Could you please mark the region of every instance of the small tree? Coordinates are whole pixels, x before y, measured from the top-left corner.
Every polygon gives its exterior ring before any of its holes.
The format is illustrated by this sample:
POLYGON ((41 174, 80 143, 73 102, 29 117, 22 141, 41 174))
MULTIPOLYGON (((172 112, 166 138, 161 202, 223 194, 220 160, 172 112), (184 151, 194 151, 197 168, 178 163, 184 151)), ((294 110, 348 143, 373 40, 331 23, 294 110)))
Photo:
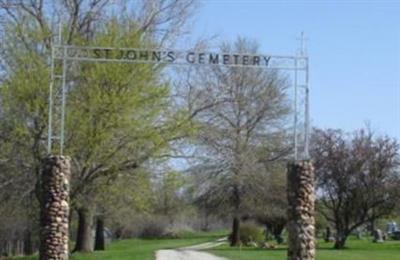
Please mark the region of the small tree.
POLYGON ((155 212, 154 212, 167 218, 169 225, 173 225, 176 217, 184 208, 185 202, 181 193, 184 185, 185 184, 184 177, 180 172, 171 171, 167 171, 160 176, 160 180, 155 184, 155 188, 154 192, 155 196, 155 212))
MULTIPOLYGON (((244 215, 246 202, 246 194, 253 191, 260 184, 255 173, 260 172, 261 166, 259 153, 259 147, 275 148, 264 154, 264 158, 268 158, 283 147, 272 146, 273 141, 279 134, 284 132, 284 120, 289 111, 285 92, 287 85, 285 79, 275 71, 267 71, 263 69, 228 67, 199 68, 196 75, 188 79, 186 100, 190 111, 198 111, 193 118, 198 127, 198 132, 195 140, 198 148, 198 154, 204 157, 203 166, 194 171, 200 171, 207 179, 200 185, 198 197, 224 208, 225 214, 229 213, 232 218, 232 228, 231 245, 236 246, 239 242, 240 219, 244 215), (204 104, 210 104, 209 108, 204 104)), ((232 44, 228 43, 221 45, 221 51, 227 53, 258 53, 258 44, 246 39, 240 38, 232 44)))
POLYGON ((255 217, 258 222, 266 226, 266 239, 268 239, 269 234, 272 234, 277 243, 282 243, 283 241, 282 236, 281 236, 287 222, 287 209, 288 207, 286 195, 286 176, 285 172, 286 170, 285 163, 281 162, 274 162, 266 168, 266 172, 259 173, 263 176, 263 183, 262 188, 256 191, 252 194, 253 202, 249 209, 251 213, 254 212, 255 217))
POLYGON ((360 130, 351 135, 347 135, 340 130, 315 130, 312 139, 312 158, 314 158, 317 179, 318 199, 322 206, 318 208, 321 213, 335 228, 337 233, 334 248, 339 249, 344 248, 347 238, 351 232, 361 225, 390 213, 398 202, 398 191, 399 175, 395 172, 399 164, 399 145, 395 140, 388 137, 375 137, 370 131, 360 130))

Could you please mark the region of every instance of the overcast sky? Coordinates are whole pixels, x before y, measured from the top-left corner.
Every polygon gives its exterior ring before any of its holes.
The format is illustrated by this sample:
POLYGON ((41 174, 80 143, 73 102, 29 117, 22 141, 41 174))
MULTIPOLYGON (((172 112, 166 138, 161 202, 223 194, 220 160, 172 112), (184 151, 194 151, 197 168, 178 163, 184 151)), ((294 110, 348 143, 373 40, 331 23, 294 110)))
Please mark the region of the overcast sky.
POLYGON ((400 139, 400 1, 288 1, 248 0, 203 0, 195 21, 194 36, 219 35, 219 40, 233 40, 240 36, 245 36, 259 41, 261 45, 261 52, 268 54, 294 54, 299 44, 296 38, 302 30, 308 37, 307 47, 310 60, 311 113, 313 125, 320 127, 340 128, 350 131, 365 126, 365 122, 370 122, 372 128, 381 134, 386 134, 400 139))

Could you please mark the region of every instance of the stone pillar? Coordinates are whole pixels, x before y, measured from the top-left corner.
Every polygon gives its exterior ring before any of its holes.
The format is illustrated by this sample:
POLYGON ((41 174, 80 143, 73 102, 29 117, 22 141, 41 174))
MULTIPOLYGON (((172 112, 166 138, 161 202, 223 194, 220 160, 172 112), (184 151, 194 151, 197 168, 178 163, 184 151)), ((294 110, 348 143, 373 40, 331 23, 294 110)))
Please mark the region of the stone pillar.
POLYGON ((69 230, 68 226, 69 222, 69 202, 70 158, 63 156, 50 156, 44 159, 41 180, 41 206, 40 211, 40 241, 39 260, 65 260, 69 258, 69 251, 68 247, 69 235, 69 230))
POLYGON ((315 199, 314 180, 314 169, 311 161, 306 160, 304 161, 292 162, 287 165, 287 184, 288 214, 288 222, 287 226, 288 234, 288 245, 287 260, 315 260, 315 232, 314 227, 315 223, 314 214, 314 203, 315 199))

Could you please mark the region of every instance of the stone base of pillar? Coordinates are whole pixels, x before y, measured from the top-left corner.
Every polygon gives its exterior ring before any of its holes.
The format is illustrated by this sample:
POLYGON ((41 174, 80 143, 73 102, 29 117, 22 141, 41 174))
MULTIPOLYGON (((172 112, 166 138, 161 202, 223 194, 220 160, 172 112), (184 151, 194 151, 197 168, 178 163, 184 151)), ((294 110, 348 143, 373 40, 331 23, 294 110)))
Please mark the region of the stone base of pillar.
POLYGON ((56 260, 67 260, 69 256, 68 241, 69 243, 69 204, 70 158, 65 156, 49 156, 43 160, 43 168, 41 178, 41 194, 40 231, 40 241, 39 260, 46 260, 53 259, 56 260))
POLYGON ((287 167, 287 196, 289 208, 288 209, 288 222, 287 226, 288 234, 288 245, 287 260, 315 260, 315 230, 314 207, 315 196, 314 183, 314 169, 311 161, 298 161, 300 162, 289 163, 287 167))

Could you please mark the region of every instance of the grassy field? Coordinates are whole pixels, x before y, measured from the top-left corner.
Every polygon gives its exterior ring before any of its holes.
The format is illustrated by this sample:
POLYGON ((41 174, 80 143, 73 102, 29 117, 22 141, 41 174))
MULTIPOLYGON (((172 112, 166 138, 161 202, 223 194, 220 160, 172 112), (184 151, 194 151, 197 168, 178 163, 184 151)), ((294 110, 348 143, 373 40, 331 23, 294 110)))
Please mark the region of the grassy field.
MULTIPOLYGON (((319 260, 400 260, 400 241, 386 241, 381 244, 372 243, 371 240, 362 240, 350 239, 347 244, 348 248, 343 250, 336 250, 332 249, 333 244, 331 243, 320 242, 318 245, 317 255, 316 259, 319 260)), ((285 259, 286 253, 286 247, 284 246, 274 249, 269 249, 243 248, 242 249, 236 248, 231 248, 228 246, 222 246, 209 251, 211 253, 216 255, 223 256, 231 260, 281 260, 285 259)))
MULTIPOLYGON (((71 260, 106 260, 110 259, 133 260, 154 260, 154 252, 159 249, 177 248, 215 240, 227 234, 223 232, 214 232, 210 233, 205 233, 185 234, 182 239, 169 239, 153 240, 133 239, 117 241, 108 246, 106 251, 100 251, 90 254, 73 254, 71 260)), ((387 241, 382 244, 372 243, 369 239, 362 240, 350 239, 347 245, 349 249, 339 250, 332 250, 332 243, 319 242, 317 254, 317 260, 400 260, 400 241, 387 241)), ((231 260, 284 260, 286 255, 286 247, 284 246, 275 249, 237 248, 231 248, 226 245, 208 251, 213 254, 225 257, 231 260)), ((38 257, 24 257, 19 259, 32 260, 38 257)))
MULTIPOLYGON (((163 249, 176 248, 193 245, 205 242, 213 241, 225 235, 226 232, 220 231, 215 232, 201 233, 190 233, 184 234, 182 239, 160 239, 156 240, 146 239, 130 239, 113 242, 107 247, 106 251, 99 251, 89 254, 73 254, 70 259, 75 260, 109 260, 107 259, 116 260, 154 260, 154 252, 159 249, 163 249)), ((30 260, 37 259, 36 255, 31 257, 21 257, 15 259, 22 260, 30 260)))

